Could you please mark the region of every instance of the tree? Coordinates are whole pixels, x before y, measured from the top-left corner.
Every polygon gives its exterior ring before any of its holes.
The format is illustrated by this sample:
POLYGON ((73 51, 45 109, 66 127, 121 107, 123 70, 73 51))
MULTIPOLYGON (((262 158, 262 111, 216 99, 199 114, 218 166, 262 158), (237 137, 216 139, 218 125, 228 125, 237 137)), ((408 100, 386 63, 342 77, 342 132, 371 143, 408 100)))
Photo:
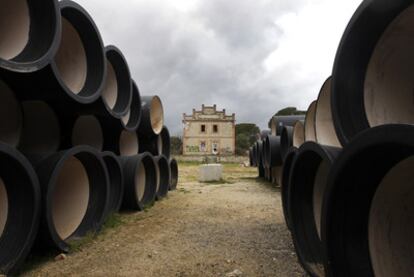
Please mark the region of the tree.
POLYGON ((302 115, 306 114, 306 111, 301 111, 296 109, 298 108, 295 107, 288 107, 278 111, 275 115, 275 116, 279 116, 294 115, 302 115))
POLYGON ((170 140, 171 146, 171 154, 176 155, 181 155, 182 153, 182 146, 183 148, 182 138, 180 137, 175 136, 171 136, 170 140))
POLYGON ((257 134, 260 133, 260 129, 254 124, 247 123, 243 123, 241 124, 237 124, 236 127, 236 154, 239 155, 246 155, 246 153, 249 149, 250 146, 255 143, 257 134))

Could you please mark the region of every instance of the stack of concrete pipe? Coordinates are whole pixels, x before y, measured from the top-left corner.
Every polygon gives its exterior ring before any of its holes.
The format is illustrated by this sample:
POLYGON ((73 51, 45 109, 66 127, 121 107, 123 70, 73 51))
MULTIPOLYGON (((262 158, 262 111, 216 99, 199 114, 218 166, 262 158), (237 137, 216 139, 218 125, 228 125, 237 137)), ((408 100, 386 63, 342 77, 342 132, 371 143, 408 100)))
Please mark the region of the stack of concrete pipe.
MULTIPOLYGON (((300 263, 310 276, 414 276, 414 245, 411 240, 414 229, 414 89, 412 74, 414 63, 412 51, 414 44, 414 1, 365 0, 354 14, 343 36, 337 52, 332 75, 322 86, 317 100, 310 105, 304 122, 298 120, 292 129, 285 130, 292 145, 284 155, 281 189, 282 199, 286 222, 291 232, 300 263)), ((256 166, 260 163, 252 156, 252 165, 256 166)), ((259 151, 254 145, 252 153, 259 151)))
POLYGON ((167 195, 169 189, 176 189, 178 178, 177 162, 170 157, 170 139, 168 130, 164 125, 163 107, 159 96, 141 96, 138 87, 132 79, 127 62, 121 51, 113 46, 104 47, 99 31, 89 14, 79 5, 71 1, 43 0, 5 0, 0 2, 0 220, 0 274, 16 274, 32 248, 68 251, 70 243, 90 232, 98 232, 108 215, 119 211, 121 207, 134 210, 141 210, 167 195))

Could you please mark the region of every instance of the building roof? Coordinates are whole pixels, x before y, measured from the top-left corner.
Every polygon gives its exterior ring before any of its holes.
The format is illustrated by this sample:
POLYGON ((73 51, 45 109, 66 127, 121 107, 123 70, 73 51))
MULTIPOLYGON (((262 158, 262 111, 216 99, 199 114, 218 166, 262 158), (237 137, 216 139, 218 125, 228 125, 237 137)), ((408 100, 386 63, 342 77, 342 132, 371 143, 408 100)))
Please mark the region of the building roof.
POLYGON ((185 113, 183 115, 183 122, 194 121, 230 121, 234 122, 235 120, 235 114, 230 115, 226 115, 226 110, 224 109, 221 111, 217 111, 217 105, 209 106, 207 106, 203 104, 201 110, 199 111, 198 112, 195 108, 190 116, 185 113))

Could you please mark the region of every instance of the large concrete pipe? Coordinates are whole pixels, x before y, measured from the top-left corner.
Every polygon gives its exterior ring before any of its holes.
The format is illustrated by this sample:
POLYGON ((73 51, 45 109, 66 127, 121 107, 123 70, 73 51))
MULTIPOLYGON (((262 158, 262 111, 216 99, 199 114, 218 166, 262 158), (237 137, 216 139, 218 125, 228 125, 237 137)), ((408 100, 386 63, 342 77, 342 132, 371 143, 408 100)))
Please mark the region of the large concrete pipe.
POLYGON ((305 115, 289 115, 287 116, 273 116, 270 122, 272 135, 281 136, 283 128, 283 127, 288 126, 293 127, 297 121, 300 121, 305 119, 305 115))
POLYGON ((0 79, 0 141, 15 147, 17 146, 20 140, 23 123, 22 109, 20 104, 14 92, 5 82, 0 79))
POLYGON ((109 176, 109 198, 107 208, 107 212, 106 210, 107 215, 118 212, 121 206, 124 192, 124 184, 122 166, 117 156, 112 152, 103 152, 101 155, 105 163, 109 176))
POLYGON ((329 276, 414 276, 414 245, 411 240, 414 232, 414 195, 413 190, 414 170, 414 127, 410 125, 385 125, 364 131, 346 146, 332 168, 324 201, 322 217, 322 237, 325 242, 327 255, 326 270, 329 276))
POLYGON ((107 73, 105 79, 101 97, 96 101, 88 105, 79 104, 74 109, 77 114, 87 115, 91 114, 106 117, 111 117, 120 119, 126 116, 129 112, 131 105, 133 93, 132 80, 127 62, 121 51, 116 47, 111 45, 104 48, 106 60, 106 71, 107 73))
POLYGON ((259 140, 260 141, 256 141, 256 151, 257 149, 256 156, 256 160, 259 167, 262 166, 263 168, 263 150, 264 144, 263 146, 263 141, 259 140))
POLYGON ((26 154, 47 153, 57 152, 61 144, 61 139, 60 122, 58 117, 54 110, 45 102, 41 101, 26 101, 22 103, 23 115, 23 126, 21 138, 18 148, 21 151, 26 154))
POLYGON ((137 129, 141 121, 141 106, 142 106, 141 102, 141 98, 138 86, 136 84, 133 80, 132 82, 132 99, 131 104, 129 110, 127 114, 121 118, 121 122, 124 128, 129 131, 134 133, 137 129))
POLYGON ((290 221, 291 221, 289 214, 289 201, 288 203, 289 197, 289 190, 290 178, 291 170, 294 158, 296 157, 298 149, 295 147, 291 147, 288 151, 286 155, 282 170, 281 192, 282 204, 284 215, 285 221, 289 229, 291 225, 290 221))
POLYGON ((176 159, 172 158, 174 159, 170 159, 169 163, 170 167, 171 176, 170 181, 169 190, 174 190, 177 188, 178 182, 178 178, 179 174, 178 165, 176 159))
POLYGON ((94 232, 99 230, 105 218, 109 196, 109 179, 105 164, 99 153, 93 148, 86 146, 79 146, 68 150, 49 155, 45 158, 41 156, 33 156, 29 157, 36 169, 42 189, 42 203, 41 223, 37 243, 37 247, 44 248, 52 247, 65 252, 69 250, 69 243, 72 239, 76 239, 84 236, 89 232, 94 232))
POLYGON ((317 100, 315 116, 315 123, 316 141, 320 144, 330 146, 338 147, 342 147, 337 137, 332 117, 331 100, 331 77, 329 77, 323 85, 321 89, 317 100))
POLYGON ((315 101, 313 102, 312 102, 307 111, 305 120, 304 125, 305 137, 305 141, 311 141, 315 142, 316 140, 315 118, 316 110, 316 101, 315 101))
POLYGON ((154 160, 156 167, 157 182, 156 187, 156 200, 159 200, 167 196, 169 190, 171 175, 171 169, 169 163, 169 161, 165 156, 161 155, 162 156, 158 156, 154 157, 154 160))
POLYGON ((153 156, 149 152, 129 157, 119 157, 122 164, 124 176, 124 194, 122 207, 126 209, 142 211, 146 206, 150 205, 155 201, 157 180, 157 176, 156 167, 153 156))
POLYGON ((157 146, 159 155, 164 155, 168 160, 170 157, 170 147, 171 149, 170 134, 168 128, 165 126, 164 126, 161 132, 158 136, 157 146))
POLYGON ((106 73, 106 63, 102 41, 98 30, 92 19, 86 11, 80 5, 68 0, 64 0, 59 3, 62 20, 62 36, 59 42, 59 48, 53 60, 45 67, 41 70, 28 74, 19 74, 5 71, 1 73, 9 84, 12 89, 15 90, 21 100, 44 100, 56 108, 62 113, 66 112, 72 115, 74 111, 70 107, 71 105, 92 103, 100 97, 104 84, 106 73), (36 90, 32 90, 35 86, 36 90))
POLYGON ((288 188, 288 212, 294 245, 300 262, 304 269, 312 276, 324 276, 324 257, 323 240, 321 240, 321 215, 323 200, 326 188, 328 175, 333 162, 340 151, 340 148, 326 147, 313 142, 307 142, 300 147, 291 167, 290 178, 288 188))
POLYGON ((6 144, 0 143, 0 241, 0 274, 12 274, 16 273, 32 247, 37 231, 38 227, 40 208, 40 189, 38 179, 34 170, 31 165, 24 156, 17 151, 6 144))
POLYGON ((255 143, 252 147, 252 158, 253 162, 252 166, 255 167, 259 166, 258 165, 257 160, 257 144, 255 143))
POLYGON ((0 4, 0 68, 18 72, 22 72, 26 73, 38 70, 47 65, 55 55, 60 42, 61 30, 61 19, 60 14, 56 0, 35 0, 31 1, 23 0, 3 0, 0 4))
POLYGON ((267 136, 271 134, 271 131, 269 130, 262 130, 260 134, 260 138, 263 142, 267 136))
POLYGON ((142 108, 142 113, 141 122, 138 128, 138 133, 148 137, 152 137, 160 134, 164 125, 164 113, 162 103, 158 96, 141 96, 142 108))
POLYGON ((280 149, 282 160, 283 161, 284 161, 289 150, 293 145, 293 139, 294 127, 288 126, 284 126, 281 133, 280 140, 280 149))
POLYGON ((299 148, 305 141, 305 136, 304 121, 297 121, 294 126, 293 135, 293 146, 299 148))
POLYGON ((265 155, 264 160, 266 161, 264 165, 268 165, 266 166, 271 167, 281 166, 283 162, 282 160, 281 151, 281 145, 280 136, 268 135, 265 140, 263 144, 263 147, 265 155))
POLYGON ((360 132, 368 128, 384 124, 398 123, 414 124, 413 85, 411 73, 414 64, 414 56, 411 50, 414 45, 412 38, 413 30, 413 13, 414 7, 411 1, 401 0, 393 1, 365 0, 354 14, 343 36, 338 49, 334 65, 332 80, 332 109, 335 126, 340 142, 344 145, 360 132))

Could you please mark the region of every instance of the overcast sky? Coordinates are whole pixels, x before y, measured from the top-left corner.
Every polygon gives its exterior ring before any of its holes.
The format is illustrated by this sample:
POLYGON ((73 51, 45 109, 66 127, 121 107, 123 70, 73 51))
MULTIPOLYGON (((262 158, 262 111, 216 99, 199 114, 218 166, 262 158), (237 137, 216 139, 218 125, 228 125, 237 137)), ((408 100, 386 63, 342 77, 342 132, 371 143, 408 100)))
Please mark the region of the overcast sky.
POLYGON ((266 127, 269 117, 278 110, 287 106, 294 106, 304 110, 317 97, 320 87, 331 72, 337 46, 348 21, 362 0, 117 0, 77 0, 92 16, 100 29, 105 45, 113 44, 119 47, 126 56, 134 79, 140 88, 141 95, 159 94, 162 98, 165 112, 166 123, 173 135, 180 135, 182 130, 182 113, 191 113, 193 108, 199 109, 203 103, 208 105, 217 104, 220 109, 226 108, 229 113, 236 113, 237 123, 249 122, 258 124, 262 128, 266 127))

